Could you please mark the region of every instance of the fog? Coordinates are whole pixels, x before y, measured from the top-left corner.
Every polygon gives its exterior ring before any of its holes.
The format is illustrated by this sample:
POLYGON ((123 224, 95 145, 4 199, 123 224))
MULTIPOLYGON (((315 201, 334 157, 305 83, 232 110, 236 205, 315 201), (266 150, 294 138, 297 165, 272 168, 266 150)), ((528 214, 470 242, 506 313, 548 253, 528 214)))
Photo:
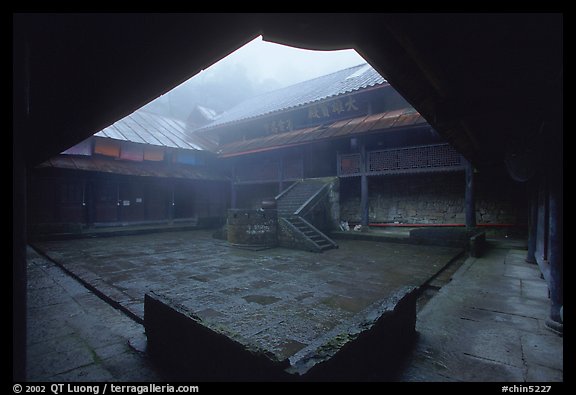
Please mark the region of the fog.
POLYGON ((260 36, 226 57, 169 92, 148 104, 145 108, 154 112, 180 119, 185 121, 194 107, 198 105, 212 109, 217 113, 223 112, 250 97, 366 62, 355 50, 323 51, 314 51, 300 49, 263 41, 260 36))

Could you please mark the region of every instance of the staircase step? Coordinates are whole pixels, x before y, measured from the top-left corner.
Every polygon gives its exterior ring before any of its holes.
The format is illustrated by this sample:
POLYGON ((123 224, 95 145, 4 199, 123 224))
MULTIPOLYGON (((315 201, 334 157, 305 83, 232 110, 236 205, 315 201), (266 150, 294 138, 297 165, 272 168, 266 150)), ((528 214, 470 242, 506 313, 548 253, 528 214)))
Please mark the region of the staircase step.
POLYGON ((277 208, 279 217, 282 217, 292 224, 302 235, 305 238, 315 245, 315 249, 319 252, 336 247, 322 232, 318 231, 305 222, 294 213, 325 186, 325 183, 316 180, 312 181, 302 181, 295 185, 277 200, 277 208))

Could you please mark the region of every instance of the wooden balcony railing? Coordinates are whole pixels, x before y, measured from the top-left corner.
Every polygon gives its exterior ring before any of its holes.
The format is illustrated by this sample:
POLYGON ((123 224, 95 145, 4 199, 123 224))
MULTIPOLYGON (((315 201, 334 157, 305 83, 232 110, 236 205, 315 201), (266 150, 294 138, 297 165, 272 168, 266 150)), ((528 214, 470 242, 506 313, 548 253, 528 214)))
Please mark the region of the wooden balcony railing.
MULTIPOLYGON (((367 152, 366 175, 404 174, 427 172, 455 171, 464 170, 464 159, 453 147, 448 144, 437 144, 423 146, 405 147, 392 149, 372 151, 367 152)), ((338 176, 342 177, 357 176, 364 174, 360 153, 354 153, 350 154, 338 154, 338 176)))

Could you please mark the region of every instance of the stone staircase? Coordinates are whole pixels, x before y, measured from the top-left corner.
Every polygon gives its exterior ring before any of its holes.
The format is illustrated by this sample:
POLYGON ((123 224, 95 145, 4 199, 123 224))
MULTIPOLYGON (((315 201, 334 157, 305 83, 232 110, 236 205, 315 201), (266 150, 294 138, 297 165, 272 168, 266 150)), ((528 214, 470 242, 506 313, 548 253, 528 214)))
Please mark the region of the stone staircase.
POLYGON ((305 238, 312 251, 321 252, 330 249, 338 247, 336 243, 326 235, 301 217, 297 216, 283 218, 287 221, 305 238))
POLYGON ((294 233, 300 238, 303 245, 307 245, 309 250, 320 252, 329 249, 338 247, 338 245, 325 234, 305 219, 303 217, 307 210, 321 199, 325 199, 324 188, 328 185, 325 181, 313 179, 309 179, 295 183, 276 197, 278 217, 289 223, 294 233))
POLYGON ((304 180, 294 184, 276 197, 277 204, 278 216, 286 218, 297 214, 296 213, 305 203, 325 186, 325 183, 317 180, 304 180))

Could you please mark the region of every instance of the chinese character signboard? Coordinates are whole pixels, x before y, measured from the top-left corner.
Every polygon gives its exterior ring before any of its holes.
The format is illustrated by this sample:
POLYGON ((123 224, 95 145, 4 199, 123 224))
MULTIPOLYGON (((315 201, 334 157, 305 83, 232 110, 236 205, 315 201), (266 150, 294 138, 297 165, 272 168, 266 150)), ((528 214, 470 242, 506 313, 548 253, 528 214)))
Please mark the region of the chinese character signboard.
POLYGON ((289 132, 295 130, 320 124, 329 123, 342 119, 351 118, 368 114, 369 101, 366 96, 358 95, 351 95, 343 98, 338 98, 309 105, 303 108, 284 113, 264 123, 263 127, 265 135, 271 135, 289 132))
POLYGON ((357 100, 354 96, 349 96, 346 98, 342 98, 318 104, 314 104, 308 108, 308 119, 311 120, 317 119, 317 120, 337 118, 354 114, 355 115, 360 112, 359 104, 357 100))

